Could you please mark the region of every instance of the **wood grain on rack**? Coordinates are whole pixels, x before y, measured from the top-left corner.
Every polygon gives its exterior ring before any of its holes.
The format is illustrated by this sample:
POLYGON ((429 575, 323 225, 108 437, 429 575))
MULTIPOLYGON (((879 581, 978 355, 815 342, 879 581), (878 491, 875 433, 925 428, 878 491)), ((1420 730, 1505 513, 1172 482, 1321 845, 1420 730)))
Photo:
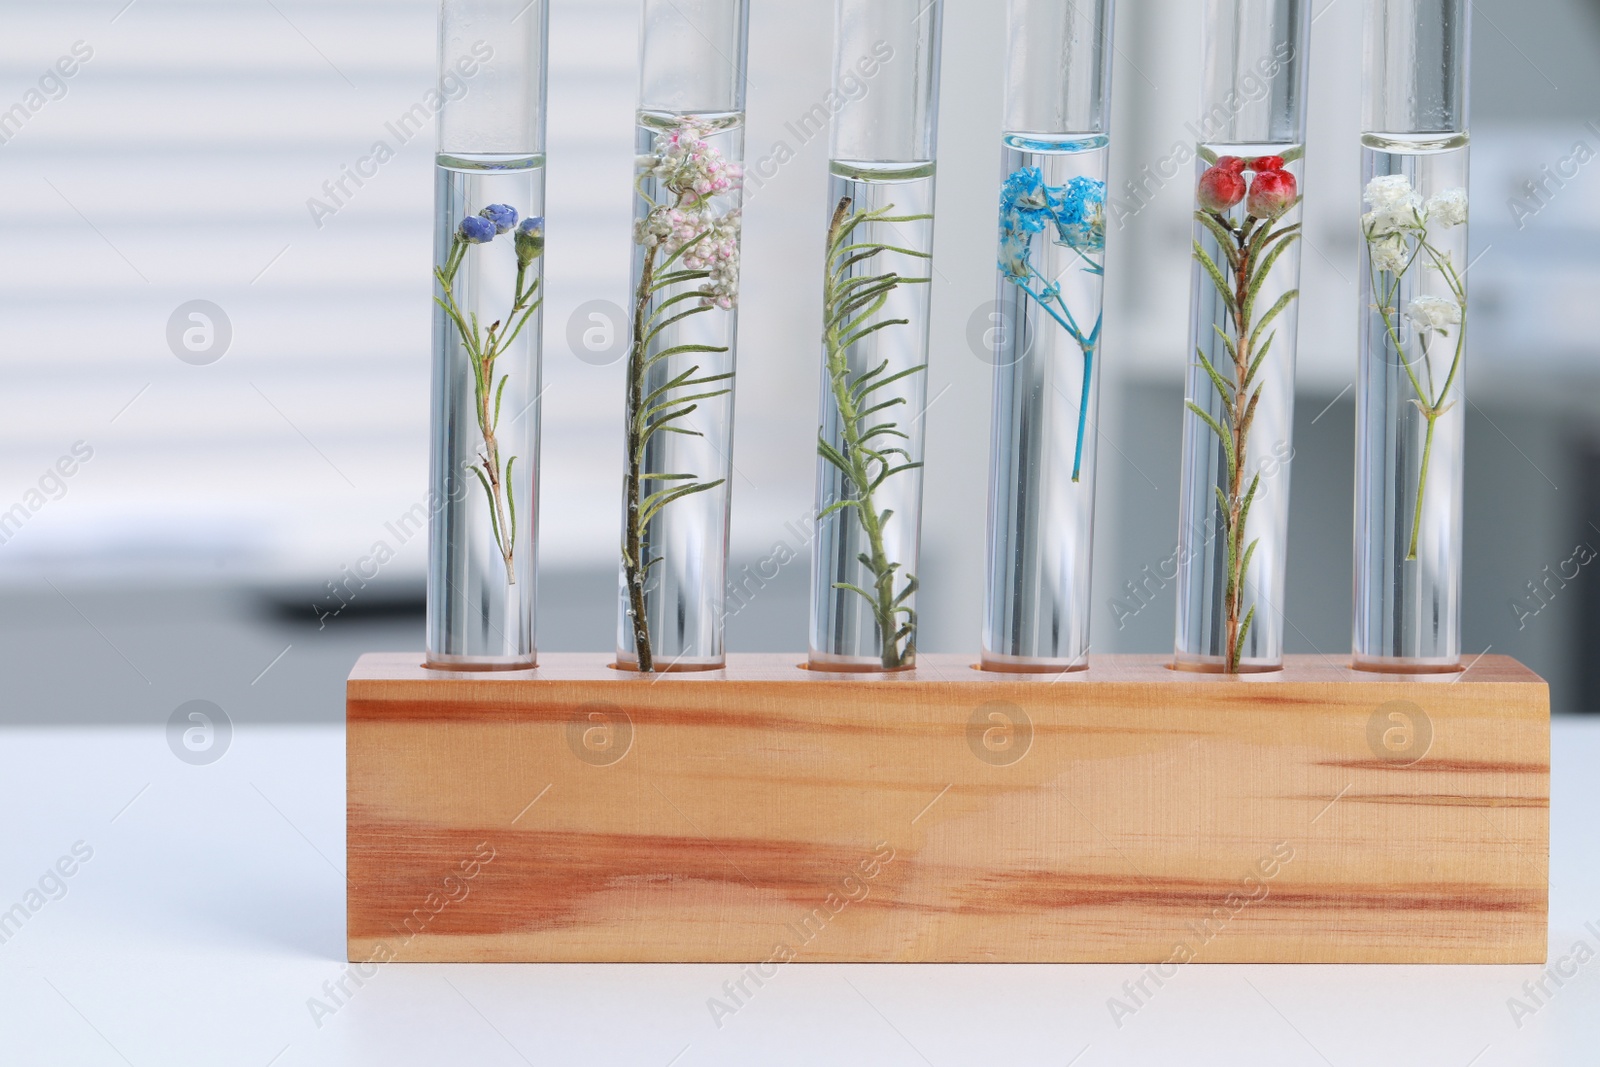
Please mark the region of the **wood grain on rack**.
POLYGON ((1544 960, 1548 861, 1549 727, 1547 686, 1513 659, 1486 655, 1460 675, 1375 676, 1322 657, 1292 657, 1285 672, 1236 678, 1170 671, 1163 656, 1098 657, 1087 671, 1041 676, 977 672, 968 658, 924 656, 915 672, 871 677, 802 671, 800 656, 732 656, 727 671, 645 676, 613 670, 603 655, 549 655, 537 671, 460 675, 422 670, 417 653, 363 656, 348 685, 349 956, 422 961, 1144 961, 1535 962, 1544 960))

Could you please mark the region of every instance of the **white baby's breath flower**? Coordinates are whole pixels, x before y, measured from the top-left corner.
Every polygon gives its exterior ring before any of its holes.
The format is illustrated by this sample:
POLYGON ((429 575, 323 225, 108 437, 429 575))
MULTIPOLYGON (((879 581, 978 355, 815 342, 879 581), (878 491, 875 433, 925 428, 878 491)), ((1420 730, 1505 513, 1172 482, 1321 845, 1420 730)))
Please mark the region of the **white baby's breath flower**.
POLYGON ((1427 200, 1425 209, 1429 223, 1446 228, 1466 223, 1468 202, 1466 190, 1461 188, 1446 189, 1427 200))
POLYGON ((1420 198, 1405 175, 1386 175, 1371 179, 1365 189, 1364 198, 1369 205, 1378 211, 1386 211, 1420 204, 1420 198))
POLYGON ((1445 335, 1449 332, 1448 327, 1461 324, 1461 306, 1455 301, 1435 296, 1425 296, 1415 297, 1407 307, 1407 316, 1418 330, 1424 334, 1430 331, 1445 335))
POLYGON ((1369 239, 1386 237, 1422 228, 1414 209, 1406 207, 1396 210, 1371 211, 1362 216, 1361 224, 1364 233, 1369 239))
POLYGON ((1405 241, 1396 234, 1369 242, 1369 253, 1373 269, 1398 274, 1404 273, 1409 260, 1408 248, 1405 241))
POLYGON ((1363 232, 1370 238, 1389 235, 1408 229, 1420 228, 1418 213, 1424 203, 1405 175, 1388 175, 1373 178, 1366 187, 1364 199, 1374 209, 1362 217, 1363 232))

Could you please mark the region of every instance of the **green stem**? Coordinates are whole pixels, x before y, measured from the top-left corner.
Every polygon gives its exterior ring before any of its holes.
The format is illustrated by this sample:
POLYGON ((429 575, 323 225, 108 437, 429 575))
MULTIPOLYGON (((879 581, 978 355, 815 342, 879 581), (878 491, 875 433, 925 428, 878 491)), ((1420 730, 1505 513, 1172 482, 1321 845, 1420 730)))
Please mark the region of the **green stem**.
MULTIPOLYGON (((1224 407, 1223 424, 1207 419, 1230 453, 1225 486, 1216 489, 1227 550, 1227 578, 1224 596, 1225 672, 1237 674, 1254 612, 1244 613, 1244 578, 1251 547, 1244 544, 1247 504, 1255 489, 1246 490, 1244 480, 1249 434, 1260 389, 1253 390, 1255 353, 1253 340, 1254 300, 1265 281, 1264 268, 1269 270, 1284 246, 1298 238, 1292 226, 1273 233, 1274 219, 1247 218, 1236 228, 1224 215, 1199 210, 1194 216, 1211 234, 1220 252, 1226 253, 1226 273, 1215 264, 1197 241, 1194 257, 1205 266, 1221 297, 1228 303, 1227 318, 1234 328, 1234 337, 1228 347, 1234 370, 1231 392, 1214 373, 1210 375, 1224 407)), ((1227 333, 1218 327, 1225 341, 1227 333)))
POLYGON ((637 666, 641 672, 654 672, 652 644, 645 603, 645 581, 648 563, 644 558, 644 534, 642 518, 642 486, 644 385, 647 359, 648 315, 658 246, 652 245, 646 250, 634 307, 633 336, 628 365, 627 422, 627 465, 625 477, 625 525, 623 551, 624 574, 628 592, 637 666))
MULTIPOLYGON (((1437 419, 1449 408, 1446 402, 1458 374, 1464 352, 1466 305, 1464 284, 1448 258, 1443 256, 1423 237, 1417 237, 1418 245, 1399 272, 1392 272, 1394 281, 1378 309, 1385 326, 1387 337, 1411 384, 1417 399, 1417 405, 1427 423, 1422 454, 1412 528, 1406 560, 1416 561, 1426 484, 1437 419), (1436 395, 1422 387, 1398 334, 1397 327, 1391 316, 1391 301, 1397 296, 1403 276, 1423 251, 1427 254, 1446 281, 1462 312, 1452 361, 1443 386, 1436 395)), ((1369 275, 1374 293, 1379 291, 1377 271, 1372 265, 1369 252, 1369 275)), ((1374 239, 1369 235, 1369 246, 1374 239)))
POLYGON ((846 250, 839 245, 856 225, 847 225, 853 200, 844 196, 838 203, 828 230, 824 306, 829 320, 824 336, 830 382, 842 430, 843 448, 838 451, 847 463, 846 475, 857 491, 855 510, 868 541, 868 569, 874 577, 874 587, 869 599, 880 636, 880 663, 886 671, 906 666, 914 647, 914 632, 907 635, 904 647, 900 641, 894 581, 896 566, 888 557, 884 541, 884 521, 875 504, 872 474, 867 467, 874 459, 862 440, 860 409, 849 370, 848 349, 843 332, 848 316, 834 315, 834 309, 841 297, 835 277, 835 261, 846 250))
POLYGON ((1229 561, 1229 571, 1225 594, 1225 615, 1226 673, 1237 673, 1242 645, 1240 638, 1243 594, 1243 561, 1240 549, 1243 503, 1242 482, 1250 420, 1247 413, 1248 377, 1252 351, 1250 344, 1250 317, 1246 314, 1254 260, 1250 250, 1248 222, 1235 238, 1239 245, 1235 278, 1235 388, 1231 397, 1223 397, 1230 408, 1229 428, 1234 437, 1233 464, 1229 472, 1227 493, 1228 513, 1226 517, 1229 561))
POLYGON ((1428 471, 1435 426, 1438 415, 1434 413, 1426 413, 1427 417, 1427 427, 1419 478, 1412 532, 1407 556, 1407 560, 1416 560, 1417 550, 1423 508, 1424 494, 1428 471))
MULTIPOLYGON (((455 297, 454 282, 467 253, 467 242, 457 237, 438 276, 443 295, 440 302, 456 326, 473 372, 475 396, 475 413, 483 443, 478 463, 491 512, 491 526, 497 549, 502 556, 509 586, 517 582, 514 558, 516 530, 509 517, 506 494, 508 487, 502 474, 516 458, 512 456, 504 469, 500 463, 494 402, 493 376, 495 363, 508 339, 498 336, 499 322, 489 327, 486 344, 478 335, 476 324, 470 326, 455 297)), ((525 309, 523 305, 533 291, 523 292, 526 267, 519 264, 516 300, 507 321, 508 333, 514 336, 511 324, 525 309)))

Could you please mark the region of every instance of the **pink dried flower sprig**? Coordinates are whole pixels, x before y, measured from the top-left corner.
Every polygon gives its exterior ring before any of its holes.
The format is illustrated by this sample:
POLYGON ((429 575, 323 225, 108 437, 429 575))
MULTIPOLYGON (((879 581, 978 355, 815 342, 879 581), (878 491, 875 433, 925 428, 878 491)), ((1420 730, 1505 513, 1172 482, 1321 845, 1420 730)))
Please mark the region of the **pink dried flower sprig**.
POLYGON ((672 194, 674 201, 657 205, 635 225, 635 242, 651 249, 659 245, 668 257, 685 248, 682 260, 684 269, 709 271, 711 275, 700 288, 701 306, 730 310, 736 305, 739 278, 741 215, 737 208, 720 215, 712 213, 715 197, 742 189, 742 167, 729 161, 705 139, 711 130, 703 124, 686 122, 657 139, 654 153, 639 157, 640 178, 654 178, 672 194))
POLYGON ((730 395, 733 370, 702 369, 703 361, 729 352, 731 344, 714 345, 682 332, 678 324, 693 315, 734 308, 739 290, 742 168, 708 142, 714 127, 700 119, 684 116, 653 135, 650 152, 636 159, 636 189, 645 210, 635 223, 634 240, 640 248, 627 373, 627 467, 624 478, 624 527, 621 552, 628 619, 638 671, 656 671, 648 575, 663 558, 652 550, 653 524, 665 509, 688 496, 718 489, 726 479, 704 479, 693 473, 656 473, 652 439, 668 433, 702 437, 688 417, 708 403, 730 395))
POLYGON ((705 139, 711 132, 707 126, 693 122, 686 122, 656 140, 655 152, 640 158, 641 169, 661 182, 684 204, 692 204, 742 187, 742 167, 729 161, 705 139))

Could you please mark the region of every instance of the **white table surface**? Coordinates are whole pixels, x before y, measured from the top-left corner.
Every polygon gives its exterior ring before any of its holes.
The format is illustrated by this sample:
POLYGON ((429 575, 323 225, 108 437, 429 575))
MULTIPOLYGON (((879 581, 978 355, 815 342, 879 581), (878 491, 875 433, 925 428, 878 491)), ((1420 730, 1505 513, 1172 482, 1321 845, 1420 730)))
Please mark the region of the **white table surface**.
MULTIPOLYGON (((344 969, 343 734, 338 726, 240 727, 220 761, 201 767, 179 761, 157 729, 109 728, 0 729, 0 912, 18 902, 75 843, 94 852, 0 947, 0 1065, 109 1067, 365 1065, 671 1064, 1077 1065, 1187 1063, 1431 1067, 1600 1063, 1600 957, 1589 959, 1536 1007, 1522 990, 1544 967, 1264 966, 1189 965, 1118 1026, 1107 1005, 1140 970, 1133 966, 786 966, 719 1028, 706 1004, 739 969, 729 966, 389 965, 318 1021, 307 1003, 344 969), (1538 1009, 1517 1023, 1507 1003, 1513 996, 1538 1009)), ((1600 722, 1557 721, 1554 730, 1550 943, 1552 964, 1581 941, 1600 954, 1600 722)))

